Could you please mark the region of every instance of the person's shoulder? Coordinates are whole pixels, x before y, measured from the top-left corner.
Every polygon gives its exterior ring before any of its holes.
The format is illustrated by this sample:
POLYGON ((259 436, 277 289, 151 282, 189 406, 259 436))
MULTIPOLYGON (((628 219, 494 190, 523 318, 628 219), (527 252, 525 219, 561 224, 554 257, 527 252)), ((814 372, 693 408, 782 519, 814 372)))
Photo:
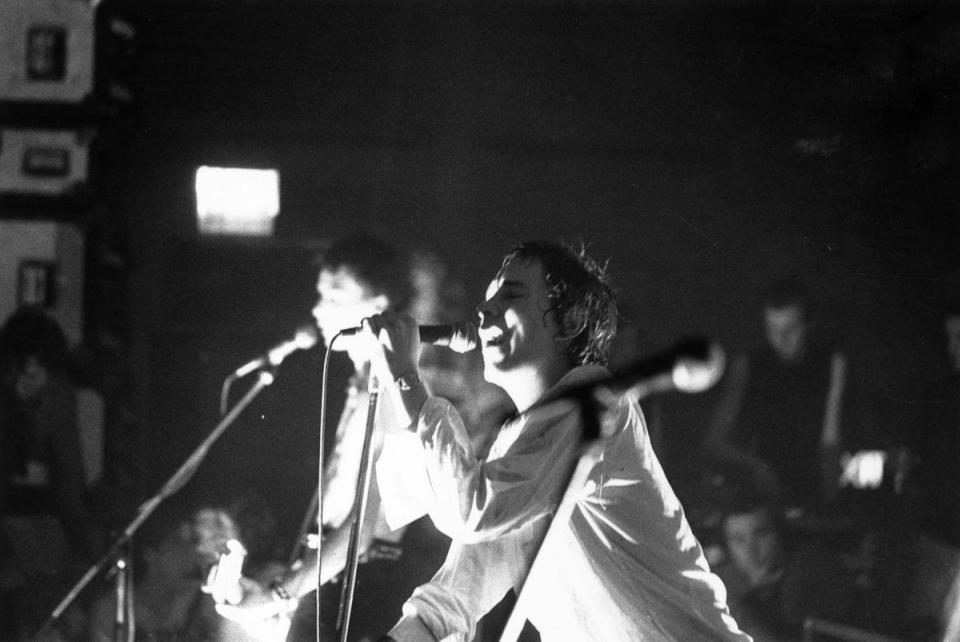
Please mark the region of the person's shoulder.
POLYGON ((573 407, 577 405, 582 393, 603 389, 603 384, 611 380, 611 371, 604 366, 595 364, 586 364, 573 367, 569 370, 546 392, 538 403, 521 415, 533 419, 550 419, 568 414, 573 407))
POLYGON ((553 390, 562 391, 568 389, 600 382, 611 376, 611 371, 605 366, 598 364, 583 364, 571 368, 555 385, 553 390))

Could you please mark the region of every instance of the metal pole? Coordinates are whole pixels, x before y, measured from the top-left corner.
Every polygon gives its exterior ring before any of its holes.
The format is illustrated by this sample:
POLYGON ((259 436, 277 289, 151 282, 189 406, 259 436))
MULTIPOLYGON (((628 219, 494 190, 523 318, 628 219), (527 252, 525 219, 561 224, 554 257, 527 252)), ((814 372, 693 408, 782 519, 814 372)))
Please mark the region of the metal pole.
POLYGON ((370 486, 373 434, 376 422, 379 392, 379 384, 375 375, 371 374, 369 378, 369 400, 362 454, 355 495, 357 499, 354 519, 350 535, 346 565, 347 574, 342 589, 338 620, 339 638, 340 642, 347 642, 352 603, 355 589, 361 533, 364 521, 370 486))

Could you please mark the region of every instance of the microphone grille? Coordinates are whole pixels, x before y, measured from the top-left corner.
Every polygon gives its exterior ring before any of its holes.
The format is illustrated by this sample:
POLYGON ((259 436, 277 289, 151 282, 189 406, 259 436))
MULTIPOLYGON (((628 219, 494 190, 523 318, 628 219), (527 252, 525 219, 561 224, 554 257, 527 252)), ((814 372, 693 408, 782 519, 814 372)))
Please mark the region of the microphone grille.
POLYGON ((708 390, 719 381, 725 369, 726 359, 723 349, 715 343, 709 342, 702 346, 698 346, 696 351, 689 353, 680 353, 675 362, 672 372, 672 380, 675 387, 678 391, 690 393, 698 393, 708 390))
POLYGON ((452 350, 461 353, 467 353, 477 348, 479 341, 478 330, 476 324, 470 321, 461 321, 453 325, 448 347, 452 350))
POLYGON ((318 342, 318 333, 316 327, 312 325, 306 324, 297 329, 294 339, 296 346, 300 349, 310 349, 318 342))

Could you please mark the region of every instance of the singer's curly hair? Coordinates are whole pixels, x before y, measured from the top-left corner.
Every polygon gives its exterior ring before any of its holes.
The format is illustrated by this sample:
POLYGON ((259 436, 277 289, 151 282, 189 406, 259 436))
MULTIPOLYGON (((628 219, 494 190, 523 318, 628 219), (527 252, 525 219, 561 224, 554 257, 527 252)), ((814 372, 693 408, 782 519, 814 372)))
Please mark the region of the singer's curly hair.
POLYGON ((617 331, 618 314, 615 294, 608 282, 606 265, 599 263, 587 254, 585 248, 545 241, 528 241, 516 245, 504 258, 498 277, 512 261, 539 261, 543 269, 552 305, 544 314, 554 313, 560 328, 559 341, 570 341, 567 350, 568 362, 573 366, 591 363, 605 365, 608 361, 611 343, 617 331))

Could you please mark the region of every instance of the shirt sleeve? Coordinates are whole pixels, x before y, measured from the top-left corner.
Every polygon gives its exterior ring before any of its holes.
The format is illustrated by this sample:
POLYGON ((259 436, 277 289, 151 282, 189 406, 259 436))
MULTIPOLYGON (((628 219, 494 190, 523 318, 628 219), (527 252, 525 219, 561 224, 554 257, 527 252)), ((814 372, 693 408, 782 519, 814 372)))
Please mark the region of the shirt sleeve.
POLYGON ((477 620, 497 604, 509 589, 520 586, 547 530, 551 515, 566 487, 579 449, 582 424, 574 403, 560 402, 543 406, 504 425, 485 462, 476 461, 462 425, 451 406, 438 403, 422 410, 418 430, 424 453, 424 465, 437 504, 453 541, 443 566, 430 582, 418 588, 404 606, 403 617, 390 635, 401 642, 423 639, 424 626, 436 640, 468 640, 474 635, 477 620))
POLYGON ((568 401, 559 401, 538 408, 506 424, 476 476, 472 494, 472 504, 461 533, 463 540, 471 542, 483 541, 503 536, 531 521, 552 514, 564 493, 577 460, 582 442, 582 422, 576 404, 568 401))
POLYGON ((449 536, 470 543, 499 537, 529 521, 552 513, 564 490, 576 460, 582 429, 579 411, 573 402, 561 401, 540 407, 505 424, 485 460, 478 460, 462 420, 451 403, 441 398, 430 398, 424 405, 418 420, 417 434, 420 454, 399 458, 400 449, 390 448, 392 454, 378 462, 378 475, 388 515, 402 515, 407 519, 428 512, 439 529, 449 536))
POLYGON ((449 641, 474 639, 478 619, 493 608, 511 588, 518 587, 527 572, 528 566, 548 525, 548 520, 542 519, 526 524, 505 537, 473 543, 453 542, 443 566, 430 582, 417 588, 403 607, 403 617, 389 634, 400 642, 410 642, 424 639, 421 632, 424 627, 434 639, 449 641))
POLYGON ((430 397, 421 409, 416 433, 388 435, 376 467, 387 521, 391 528, 397 528, 425 514, 429 514, 439 530, 452 537, 461 531, 468 518, 473 494, 481 468, 463 422, 453 405, 443 398, 430 397))

